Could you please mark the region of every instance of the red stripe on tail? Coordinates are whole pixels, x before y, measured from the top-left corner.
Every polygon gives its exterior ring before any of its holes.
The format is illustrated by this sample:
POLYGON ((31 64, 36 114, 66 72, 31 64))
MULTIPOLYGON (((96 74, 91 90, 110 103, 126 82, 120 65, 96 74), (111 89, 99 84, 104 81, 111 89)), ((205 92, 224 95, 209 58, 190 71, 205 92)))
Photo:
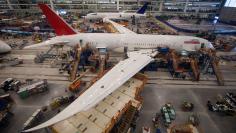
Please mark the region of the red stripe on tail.
POLYGON ((44 4, 38 4, 44 15, 46 16, 47 20, 52 27, 55 31, 55 32, 58 36, 63 35, 68 35, 77 34, 71 26, 69 25, 58 15, 50 8, 49 7, 48 5, 44 4))

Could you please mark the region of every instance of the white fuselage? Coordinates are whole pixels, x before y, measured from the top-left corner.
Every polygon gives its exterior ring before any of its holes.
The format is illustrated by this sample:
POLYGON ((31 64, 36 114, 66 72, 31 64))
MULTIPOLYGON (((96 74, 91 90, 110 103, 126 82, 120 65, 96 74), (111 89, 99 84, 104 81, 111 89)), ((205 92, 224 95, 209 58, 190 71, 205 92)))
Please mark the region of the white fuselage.
POLYGON ((81 40, 82 42, 81 46, 82 45, 88 44, 90 47, 95 48, 101 47, 106 48, 109 50, 119 52, 123 52, 125 46, 126 47, 127 47, 129 51, 132 51, 140 49, 155 49, 159 47, 168 47, 177 51, 195 51, 201 48, 202 43, 206 47, 213 48, 210 42, 204 39, 196 37, 188 36, 163 35, 156 35, 134 34, 121 34, 101 33, 79 33, 74 35, 58 36, 49 40, 50 41, 60 41, 69 42, 65 45, 71 46, 72 47, 77 45, 81 40))
POLYGON ((142 17, 146 17, 146 14, 129 13, 124 12, 121 12, 117 13, 91 13, 87 14, 84 18, 88 20, 102 19, 104 18, 117 19, 121 18, 119 19, 130 19, 134 16, 138 19, 142 17))
POLYGON ((0 54, 6 53, 11 51, 11 47, 7 44, 4 42, 0 40, 0 54))

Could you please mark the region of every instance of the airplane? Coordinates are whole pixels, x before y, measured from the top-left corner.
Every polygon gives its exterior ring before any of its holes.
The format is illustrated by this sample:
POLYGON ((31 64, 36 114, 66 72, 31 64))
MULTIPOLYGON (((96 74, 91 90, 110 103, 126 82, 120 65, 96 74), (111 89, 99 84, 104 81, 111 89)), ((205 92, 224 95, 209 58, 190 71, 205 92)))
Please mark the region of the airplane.
POLYGON ((106 12, 102 13, 104 12, 94 13, 90 13, 83 17, 87 20, 93 20, 106 18, 115 19, 121 18, 124 19, 129 19, 133 17, 134 16, 136 17, 134 18, 140 19, 138 18, 146 17, 145 11, 146 11, 148 4, 148 2, 147 2, 135 13, 120 12, 116 13, 117 12, 111 13, 106 12))
POLYGON ((11 51, 11 47, 7 44, 4 42, 0 40, 0 54, 4 54, 11 51))
POLYGON ((120 33, 78 33, 50 8, 44 4, 39 4, 39 6, 45 15, 47 19, 50 24, 55 30, 57 36, 50 39, 44 42, 28 46, 25 48, 34 48, 44 46, 59 45, 57 44, 73 47, 77 46, 79 42, 81 48, 87 44, 92 48, 96 49, 101 47, 111 51, 122 51, 124 47, 128 47, 128 53, 127 51, 128 58, 121 61, 117 64, 101 78, 96 82, 66 108, 55 116, 47 121, 35 127, 29 128, 21 132, 29 132, 44 128, 52 125, 68 118, 82 111, 85 111, 93 107, 99 102, 110 94, 122 85, 133 76, 148 64, 154 60, 154 56, 158 53, 157 48, 160 47, 168 47, 177 51, 185 51, 194 52, 204 47, 207 48, 214 48, 210 42, 204 39, 196 37, 186 36, 160 35, 156 35, 138 34, 112 21, 105 17, 103 20, 112 24, 120 33))

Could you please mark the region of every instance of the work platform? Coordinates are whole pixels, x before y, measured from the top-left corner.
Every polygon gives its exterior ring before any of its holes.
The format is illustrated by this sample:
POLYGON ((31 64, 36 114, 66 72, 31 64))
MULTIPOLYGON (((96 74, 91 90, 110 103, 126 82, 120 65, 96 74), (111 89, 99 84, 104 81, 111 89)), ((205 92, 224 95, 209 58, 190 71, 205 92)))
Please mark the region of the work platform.
POLYGON ((129 107, 132 106, 136 108, 140 108, 142 103, 142 98, 140 97, 140 93, 147 79, 144 75, 137 74, 123 85, 100 102, 94 107, 85 112, 81 112, 66 120, 60 122, 50 127, 54 133, 79 133, 77 132, 84 133, 107 133, 112 129, 115 124, 129 107))

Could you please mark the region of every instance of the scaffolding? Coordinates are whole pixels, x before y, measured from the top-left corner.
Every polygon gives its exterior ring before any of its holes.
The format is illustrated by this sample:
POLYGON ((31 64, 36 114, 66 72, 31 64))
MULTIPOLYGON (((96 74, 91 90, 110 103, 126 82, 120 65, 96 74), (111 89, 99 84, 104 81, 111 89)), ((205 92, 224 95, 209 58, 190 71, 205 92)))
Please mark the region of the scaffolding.
MULTIPOLYGON (((143 88, 144 84, 145 84, 147 79, 146 76, 140 75, 138 74, 129 80, 114 92, 105 98, 94 107, 86 111, 82 112, 81 112, 66 120, 60 122, 50 127, 54 133, 66 133, 64 132, 73 133, 79 133, 77 132, 86 133, 108 133, 112 129, 115 124, 128 109, 132 109, 130 107, 138 108, 140 107, 142 103, 142 99, 140 97, 140 92, 143 88)), ((127 130, 127 124, 128 126, 130 122, 122 124, 126 127, 127 130)))

